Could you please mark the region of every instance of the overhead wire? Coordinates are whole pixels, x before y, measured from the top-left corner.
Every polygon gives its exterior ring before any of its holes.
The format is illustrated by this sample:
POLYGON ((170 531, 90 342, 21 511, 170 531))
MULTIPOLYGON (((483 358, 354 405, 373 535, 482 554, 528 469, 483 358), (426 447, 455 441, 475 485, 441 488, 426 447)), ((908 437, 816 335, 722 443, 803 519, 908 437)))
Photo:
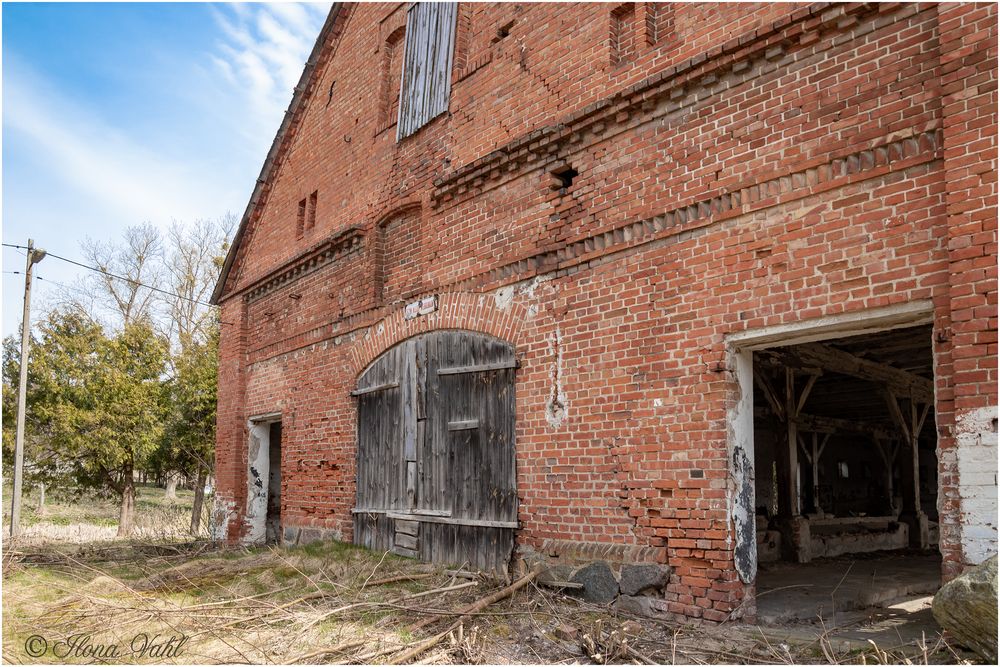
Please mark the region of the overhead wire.
MULTIPOLYGON (((129 283, 129 284, 200 305, 218 308, 218 305, 205 302, 168 291, 130 278, 124 277, 103 269, 96 267, 46 251, 46 257, 51 257, 106 276, 129 283)), ((20 252, 20 249, 28 250, 27 246, 6 243, 2 243, 3 247, 11 248, 20 252)), ((68 289, 75 289, 52 280, 46 281, 56 284, 68 289)), ((23 275, 24 272, 10 271, 3 272, 23 275)), ((233 323, 220 320, 220 324, 234 325, 233 323)), ((36 276, 39 280, 43 280, 41 276, 36 276)), ((26 252, 21 254, 26 256, 26 252)))

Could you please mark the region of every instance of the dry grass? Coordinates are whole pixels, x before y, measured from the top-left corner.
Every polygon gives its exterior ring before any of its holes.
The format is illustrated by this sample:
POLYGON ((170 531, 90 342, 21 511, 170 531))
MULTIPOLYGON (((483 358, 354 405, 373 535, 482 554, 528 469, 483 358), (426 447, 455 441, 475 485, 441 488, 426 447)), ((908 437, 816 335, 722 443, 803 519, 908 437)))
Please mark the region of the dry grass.
POLYGON ((825 634, 812 641, 780 644, 751 626, 697 626, 634 618, 532 585, 469 616, 455 627, 458 611, 500 589, 503 584, 480 577, 471 580, 447 575, 443 569, 342 544, 313 545, 299 548, 219 551, 202 544, 164 546, 138 545, 96 546, 68 553, 50 548, 5 561, 3 659, 8 662, 90 662, 94 659, 49 651, 36 659, 26 652, 25 641, 32 634, 42 635, 51 643, 81 634, 90 636, 92 644, 115 644, 126 649, 109 662, 226 663, 389 663, 399 660, 440 664, 453 663, 744 664, 801 663, 906 664, 955 663, 963 659, 938 637, 890 651, 874 646, 846 647, 825 634), (188 637, 178 656, 155 656, 128 652, 132 638, 139 634, 188 637), (561 625, 577 629, 574 637, 556 631, 561 625), (434 620, 414 631, 424 618, 434 620), (428 647, 413 655, 414 648, 424 644, 428 647))
MULTIPOLYGON (((22 511, 22 528, 18 540, 19 545, 78 544, 116 541, 120 539, 117 534, 119 508, 116 500, 90 495, 79 498, 57 489, 48 491, 46 506, 39 510, 37 500, 37 488, 26 490, 22 511)), ((177 499, 166 499, 164 489, 153 486, 138 486, 133 534, 127 539, 148 542, 188 540, 194 492, 184 489, 177 489, 177 499)), ((207 537, 211 503, 210 497, 204 504, 201 537, 207 537)), ((9 507, 5 505, 3 514, 5 527, 9 525, 9 507)), ((5 488, 5 497, 9 498, 10 489, 5 488)))

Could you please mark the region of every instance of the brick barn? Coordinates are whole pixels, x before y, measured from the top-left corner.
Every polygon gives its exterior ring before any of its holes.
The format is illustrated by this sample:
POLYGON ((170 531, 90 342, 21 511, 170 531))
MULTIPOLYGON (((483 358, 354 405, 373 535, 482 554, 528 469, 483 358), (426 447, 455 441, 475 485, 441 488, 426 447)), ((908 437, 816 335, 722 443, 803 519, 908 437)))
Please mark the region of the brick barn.
POLYGON ((601 599, 607 586, 649 612, 717 620, 754 616, 758 571, 781 563, 806 568, 826 558, 861 552, 928 554, 936 583, 997 553, 997 7, 992 4, 635 4, 333 4, 265 163, 214 293, 222 321, 214 530, 223 539, 253 543, 341 539, 420 558, 501 571, 542 560, 601 599))

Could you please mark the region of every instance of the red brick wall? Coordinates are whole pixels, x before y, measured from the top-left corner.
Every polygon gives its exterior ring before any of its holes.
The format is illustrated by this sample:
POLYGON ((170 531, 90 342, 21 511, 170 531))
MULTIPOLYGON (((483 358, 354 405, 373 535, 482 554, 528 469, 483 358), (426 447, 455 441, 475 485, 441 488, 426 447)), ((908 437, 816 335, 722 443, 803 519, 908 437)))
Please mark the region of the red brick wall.
MULTIPOLYGON (((635 35, 628 60, 613 62, 611 32, 619 5, 477 5, 460 10, 457 61, 450 111, 402 142, 378 123, 380 51, 394 5, 354 6, 289 145, 269 195, 245 238, 224 298, 219 418, 219 494, 239 507, 245 502, 245 421, 252 414, 283 412, 283 518, 287 525, 322 527, 350 538, 354 487, 355 406, 348 393, 365 365, 394 343, 429 327, 483 330, 514 342, 521 365, 517 378, 517 453, 522 547, 559 539, 656 548, 675 569, 663 610, 716 621, 738 613, 746 590, 732 567, 726 414, 739 390, 726 362, 724 336, 742 330, 923 299, 933 300, 942 342, 937 344, 938 413, 948 413, 963 400, 996 405, 996 331, 995 46, 964 53, 953 41, 995 40, 996 7, 912 5, 675 5, 667 18, 651 14, 648 3, 633 3, 635 35), (318 189, 317 227, 299 242, 294 231, 298 201, 318 189), (439 313, 407 321, 400 316, 404 302, 422 294, 440 294, 439 313), (569 189, 552 190, 550 171, 567 164, 580 172, 569 189), (330 258, 310 263, 320 241, 336 234, 330 258), (956 23, 980 26, 955 38, 945 28, 956 23), (949 155, 949 146, 963 146, 974 158, 949 155), (405 236, 381 237, 403 225, 405 236)), ((943 507, 943 522, 958 522, 958 505, 943 507)), ((947 559, 964 563, 958 537, 947 559)), ((941 420, 942 447, 947 447, 947 420, 941 420)))

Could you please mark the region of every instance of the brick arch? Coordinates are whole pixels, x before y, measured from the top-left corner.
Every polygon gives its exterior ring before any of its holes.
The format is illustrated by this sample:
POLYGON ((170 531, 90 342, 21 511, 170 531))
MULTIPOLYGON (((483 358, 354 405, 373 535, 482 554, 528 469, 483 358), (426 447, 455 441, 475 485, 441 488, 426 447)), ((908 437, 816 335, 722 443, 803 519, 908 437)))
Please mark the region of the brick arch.
POLYGON ((520 341, 522 324, 527 315, 525 307, 515 303, 508 303, 500 308, 494 295, 489 293, 452 292, 438 294, 438 309, 433 313, 408 320, 404 318, 404 307, 400 306, 386 317, 370 326, 360 342, 352 348, 353 373, 356 378, 381 354, 407 338, 426 332, 445 329, 461 329, 487 334, 510 343, 517 349, 520 341))

